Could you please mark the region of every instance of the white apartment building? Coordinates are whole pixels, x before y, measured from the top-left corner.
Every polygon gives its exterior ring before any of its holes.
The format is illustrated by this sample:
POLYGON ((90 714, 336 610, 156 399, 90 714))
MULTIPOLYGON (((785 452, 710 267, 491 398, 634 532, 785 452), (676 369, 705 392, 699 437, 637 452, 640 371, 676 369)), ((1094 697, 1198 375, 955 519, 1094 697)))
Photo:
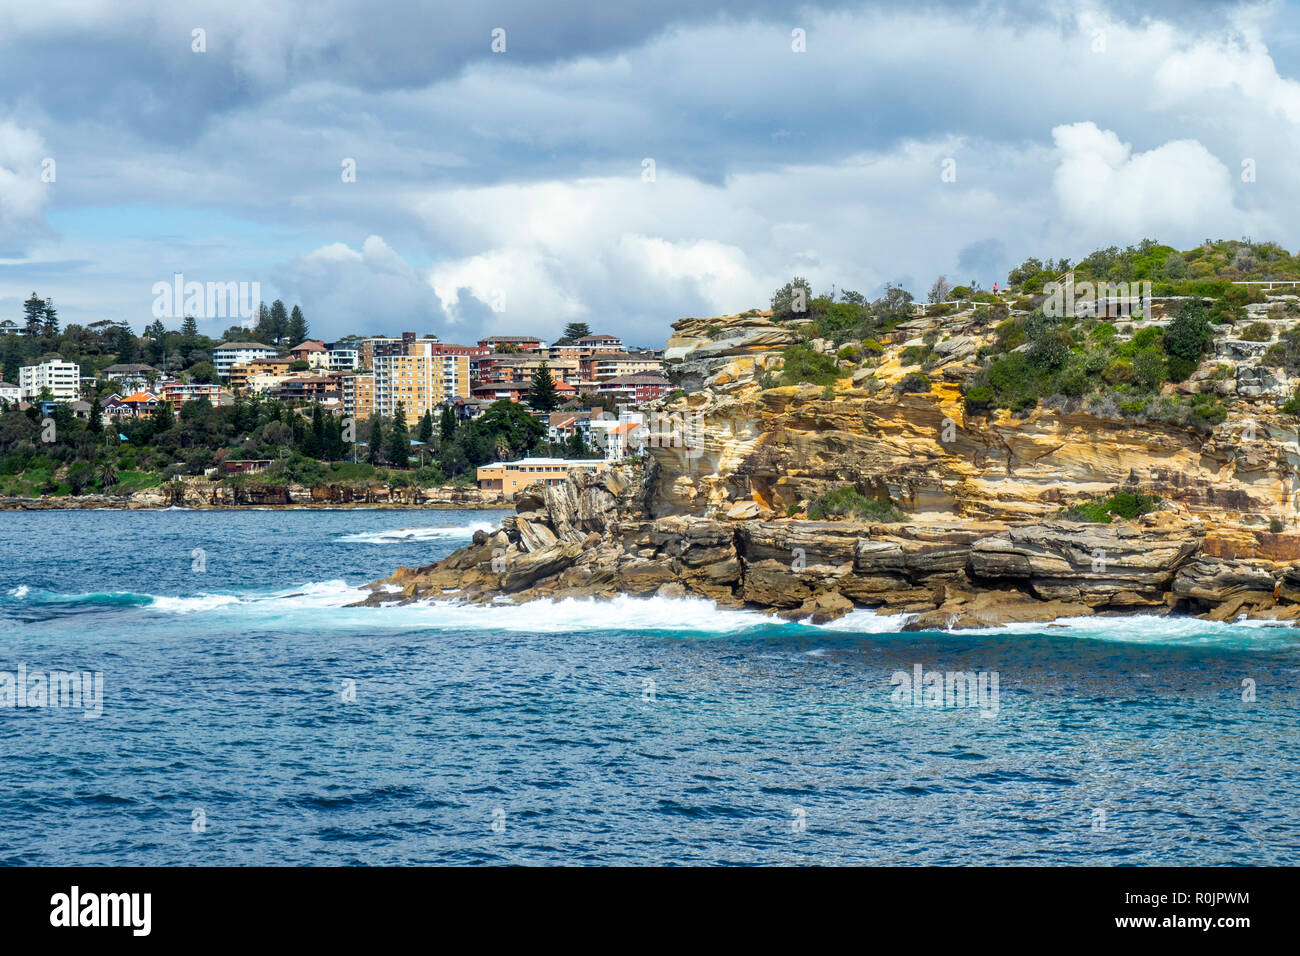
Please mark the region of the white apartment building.
POLYGON ((357 369, 360 363, 360 351, 355 349, 349 349, 331 348, 328 353, 328 367, 330 371, 351 371, 357 369))
POLYGON ((218 374, 224 378, 228 378, 231 368, 236 365, 246 364, 256 359, 277 356, 277 351, 274 347, 254 342, 224 342, 215 347, 213 351, 213 363, 218 374))
POLYGON ((37 365, 19 367, 19 389, 21 398, 30 401, 39 398, 43 390, 48 389, 53 399, 59 402, 73 402, 79 400, 80 382, 80 369, 77 364, 58 360, 50 360, 37 365))

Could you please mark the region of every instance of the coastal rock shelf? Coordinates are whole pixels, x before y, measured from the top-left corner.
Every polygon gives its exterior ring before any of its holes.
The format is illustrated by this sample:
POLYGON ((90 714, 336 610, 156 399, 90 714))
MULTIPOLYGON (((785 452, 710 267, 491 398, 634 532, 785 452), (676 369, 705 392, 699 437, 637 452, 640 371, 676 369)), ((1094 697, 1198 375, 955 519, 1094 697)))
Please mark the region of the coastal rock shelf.
POLYGON ((979 627, 1011 622, 1044 622, 1076 615, 1183 612, 1224 620, 1238 615, 1287 621, 1300 617, 1300 569, 1259 559, 1230 560, 1204 554, 1205 525, 1162 514, 1110 525, 1054 521, 1013 526, 889 524, 784 519, 733 521, 683 515, 654 518, 636 517, 646 475, 627 467, 600 477, 575 473, 563 485, 528 489, 499 530, 476 532, 472 543, 433 565, 399 571, 374 585, 364 604, 377 605, 433 599, 488 603, 507 595, 514 602, 571 597, 613 597, 619 594, 704 597, 722 606, 769 608, 787 619, 833 620, 858 607, 915 616, 905 627, 910 630, 979 627))

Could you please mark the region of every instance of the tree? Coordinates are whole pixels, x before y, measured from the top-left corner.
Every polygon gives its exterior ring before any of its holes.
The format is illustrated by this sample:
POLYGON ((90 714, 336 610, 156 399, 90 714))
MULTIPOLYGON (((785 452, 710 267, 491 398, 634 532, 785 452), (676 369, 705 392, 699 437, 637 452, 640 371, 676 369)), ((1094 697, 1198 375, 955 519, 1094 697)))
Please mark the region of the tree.
POLYGON ((156 406, 153 413, 152 420, 155 434, 159 434, 167 431, 172 427, 174 421, 171 403, 166 401, 160 401, 156 406))
POLYGON ((813 298, 810 282, 803 277, 794 277, 789 283, 774 292, 771 301, 771 306, 774 321, 783 321, 806 316, 809 301, 813 298))
POLYGON ((40 336, 44 330, 45 301, 39 297, 34 290, 30 298, 24 302, 25 330, 26 335, 34 337, 40 336))
POLYGON ((451 441, 455 434, 457 426, 456 414, 454 410, 451 406, 445 406, 441 414, 439 428, 441 441, 445 444, 451 441))
POLYGON ((180 331, 185 340, 186 347, 193 346, 193 341, 198 335, 198 330, 196 321, 194 316, 187 314, 183 319, 180 331))
POLYGON ((574 459, 586 458, 589 453, 586 443, 583 438, 581 431, 576 428, 573 433, 565 444, 566 457, 574 459))
POLYGON ((204 361, 197 363, 190 367, 188 371, 189 378, 192 383, 205 384, 216 384, 219 380, 219 376, 215 367, 211 362, 204 361))
POLYGON ((1198 301, 1188 300, 1182 307, 1165 332, 1163 343, 1165 350, 1172 356, 1190 361, 1198 361, 1202 354, 1210 347, 1212 336, 1204 308, 1198 301))
POLYGON ((559 402, 554 380, 547 362, 543 361, 534 373, 528 399, 528 404, 537 411, 546 412, 552 411, 558 406, 559 402))
POLYGON ((288 328, 287 337, 290 342, 295 345, 307 340, 309 327, 299 306, 295 304, 288 321, 288 328))
POLYGON ((928 301, 933 304, 941 303, 946 301, 951 293, 952 287, 944 275, 940 275, 936 280, 930 289, 928 296, 928 301))
POLYGON ((524 456, 546 432, 545 426, 522 406, 507 400, 500 400, 493 403, 481 416, 470 423, 470 436, 464 444, 471 464, 480 464, 488 461, 495 453, 499 459, 524 456))
POLYGON ((426 445, 432 444, 434 429, 431 410, 426 410, 419 423, 417 435, 417 440, 426 445))
POLYGON ((565 327, 561 342, 571 342, 592 334, 588 325, 582 322, 570 322, 565 327))
POLYGON ((59 325, 57 311, 54 306, 52 299, 47 299, 45 302, 42 334, 47 337, 53 338, 57 336, 59 332, 59 325))
POLYGON ((367 461, 372 465, 382 464, 384 436, 382 417, 377 411, 370 419, 370 429, 368 438, 367 461))
POLYGON ((91 409, 87 423, 86 428, 89 433, 94 436, 101 436, 103 429, 103 420, 102 422, 103 411, 97 396, 93 396, 90 401, 91 409))
POLYGON ((872 310, 878 321, 885 322, 893 320, 902 320, 910 317, 912 313, 911 305, 913 301, 913 296, 900 285, 892 283, 886 283, 884 294, 872 303, 872 310))
POLYGON ((272 304, 270 311, 270 331, 273 343, 279 343, 288 333, 289 320, 286 308, 282 300, 277 299, 272 304))
POLYGON ((388 440, 388 459, 392 466, 402 468, 408 467, 410 450, 408 429, 404 405, 400 401, 396 407, 393 427, 388 440))
POLYGON ((130 363, 136 360, 136 340, 134 334, 128 326, 122 325, 117 328, 115 345, 118 363, 130 363))

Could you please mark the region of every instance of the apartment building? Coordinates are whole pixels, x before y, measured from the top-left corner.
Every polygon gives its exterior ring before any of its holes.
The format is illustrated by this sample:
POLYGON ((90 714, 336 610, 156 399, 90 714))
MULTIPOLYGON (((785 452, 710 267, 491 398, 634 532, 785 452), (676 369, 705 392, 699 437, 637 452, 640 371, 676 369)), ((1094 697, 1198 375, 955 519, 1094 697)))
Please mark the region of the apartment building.
POLYGON ((65 362, 61 360, 49 360, 36 365, 19 367, 19 387, 21 399, 30 401, 39 398, 43 390, 48 390, 55 402, 71 402, 79 400, 80 382, 80 367, 75 363, 65 362))
POLYGON ((232 366, 227 374, 228 383, 234 389, 262 394, 268 391, 289 375, 293 360, 289 357, 269 356, 232 366))
POLYGON ((548 350, 551 357, 568 361, 582 361, 599 352, 623 352, 621 337, 601 334, 582 337, 571 342, 553 346, 548 350))
POLYGON ((495 355, 478 361, 478 383, 484 385, 531 384, 532 378, 542 364, 546 363, 555 382, 576 383, 579 379, 579 362, 570 360, 552 360, 539 354, 523 355, 495 355))
POLYGON ((413 333, 406 333, 401 343, 376 347, 372 365, 374 378, 373 409, 386 416, 394 417, 398 405, 402 404, 407 422, 414 425, 427 412, 434 412, 441 403, 450 399, 471 397, 470 357, 474 349, 465 346, 447 345, 428 339, 415 340, 413 333))
POLYGON ((282 379, 271 391, 271 395, 283 402, 294 404, 304 404, 315 403, 327 405, 341 404, 341 390, 338 377, 330 375, 295 375, 282 379))
POLYGON ((358 421, 366 420, 371 416, 374 406, 374 373, 353 373, 340 376, 340 387, 344 414, 358 421))
POLYGON ((230 405, 233 401, 231 394, 228 390, 217 384, 168 382, 161 386, 161 395, 163 399, 172 403, 174 407, 179 407, 189 401, 205 398, 214 406, 230 405))
POLYGON ((328 351, 328 361, 327 366, 330 371, 351 371, 357 369, 360 363, 360 351, 355 349, 330 347, 328 351))
POLYGON ((616 404, 639 404, 657 399, 667 394, 673 389, 668 379, 657 373, 646 372, 642 373, 615 376, 602 380, 596 389, 599 394, 611 396, 616 404))
POLYGON ((277 349, 264 343, 250 342, 225 342, 215 347, 213 351, 213 363, 219 375, 224 378, 228 378, 232 367, 236 365, 247 364, 257 359, 277 356, 277 349))
POLYGON ((598 352, 580 362, 582 380, 601 382, 614 377, 650 372, 660 372, 662 365, 660 361, 648 355, 634 354, 623 352, 598 352))
POLYGON ((367 369, 373 369, 373 360, 375 355, 381 348, 399 346, 406 342, 420 341, 425 342, 439 343, 440 339, 436 334, 428 333, 421 337, 417 337, 414 332, 405 332, 401 337, 371 336, 362 339, 358 351, 359 367, 367 369))

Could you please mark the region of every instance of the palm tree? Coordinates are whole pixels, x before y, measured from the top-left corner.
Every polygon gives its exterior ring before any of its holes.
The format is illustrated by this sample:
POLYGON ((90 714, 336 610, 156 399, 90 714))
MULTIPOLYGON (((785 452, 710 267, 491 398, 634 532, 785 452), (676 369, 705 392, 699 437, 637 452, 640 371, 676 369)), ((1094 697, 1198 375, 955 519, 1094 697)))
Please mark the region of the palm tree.
POLYGON ((117 483, 119 476, 118 472, 113 462, 109 461, 104 461, 100 466, 98 472, 98 476, 101 487, 106 491, 111 487, 117 483))

